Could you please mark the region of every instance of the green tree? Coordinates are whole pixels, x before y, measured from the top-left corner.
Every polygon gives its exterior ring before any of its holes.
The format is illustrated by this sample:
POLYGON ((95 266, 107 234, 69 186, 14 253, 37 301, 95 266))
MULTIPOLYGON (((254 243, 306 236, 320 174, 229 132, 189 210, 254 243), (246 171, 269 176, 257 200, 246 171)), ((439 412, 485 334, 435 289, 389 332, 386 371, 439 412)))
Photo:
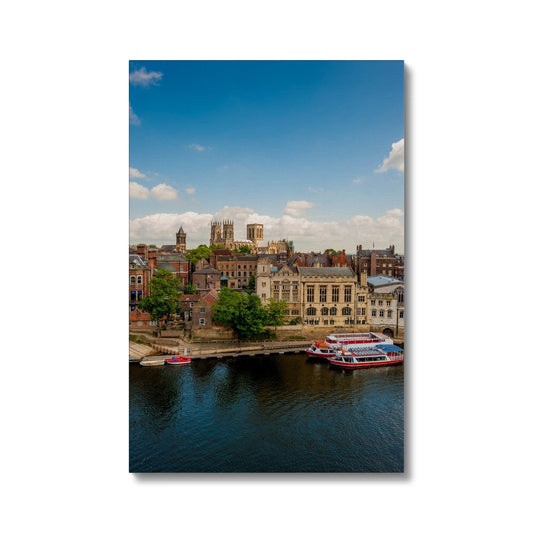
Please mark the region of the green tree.
POLYGON ((256 285, 256 279, 254 275, 252 274, 249 278, 248 283, 245 289, 244 289, 248 294, 252 294, 255 293, 256 285))
POLYGON ((196 293, 196 289, 195 285, 191 282, 186 286, 184 293, 185 291, 185 294, 194 294, 196 293))
POLYGON ((282 325, 284 322, 284 318, 285 312, 287 308, 287 302, 283 300, 276 301, 271 297, 268 304, 265 308, 266 312, 266 320, 265 325, 274 326, 282 325))
POLYGON ((236 251, 238 253, 248 254, 252 253, 252 249, 247 245, 242 245, 234 251, 236 251))
POLYGON ((217 301, 213 308, 213 320, 227 327, 231 327, 239 339, 247 339, 256 338, 264 334, 264 328, 267 318, 266 309, 262 306, 260 298, 256 295, 238 292, 224 287, 219 293, 217 301))
POLYGON ((211 249, 207 246, 205 244, 201 244, 196 248, 189 251, 186 255, 187 259, 189 259, 194 266, 202 259, 209 259, 211 255, 211 249))
POLYGON ((164 269, 159 269, 149 283, 149 296, 144 298, 139 302, 138 307, 141 311, 150 313, 151 320, 157 322, 157 334, 159 337, 161 327, 164 320, 168 318, 171 314, 177 314, 181 313, 181 304, 178 297, 182 294, 180 289, 182 281, 174 277, 172 273, 164 269))

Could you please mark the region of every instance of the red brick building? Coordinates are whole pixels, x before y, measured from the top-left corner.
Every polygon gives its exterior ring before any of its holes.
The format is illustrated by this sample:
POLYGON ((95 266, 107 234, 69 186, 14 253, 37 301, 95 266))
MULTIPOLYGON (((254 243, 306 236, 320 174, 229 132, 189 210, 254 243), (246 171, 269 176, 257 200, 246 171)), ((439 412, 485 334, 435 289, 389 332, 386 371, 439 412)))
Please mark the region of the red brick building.
POLYGON ((382 250, 375 250, 373 249, 363 250, 362 245, 358 245, 356 257, 356 273, 365 273, 369 276, 383 275, 384 276, 394 276, 403 279, 403 257, 395 254, 395 248, 393 244, 389 248, 382 250))
POLYGON ((192 306, 192 329, 195 330, 208 328, 212 328, 213 322, 212 317, 213 313, 212 309, 216 302, 219 294, 213 289, 202 296, 197 303, 192 306))
POLYGON ((130 254, 129 259, 129 289, 130 295, 129 300, 130 312, 135 310, 139 301, 148 295, 148 288, 152 275, 152 270, 149 265, 147 260, 143 259, 139 254, 130 254))
POLYGON ((156 264, 158 268, 162 268, 173 273, 173 275, 181 280, 183 288, 185 288, 191 280, 191 262, 183 254, 175 253, 169 254, 157 254, 157 262, 156 264))
POLYGON ((257 266, 258 256, 250 254, 239 254, 234 252, 230 254, 215 254, 215 267, 227 281, 227 287, 233 289, 243 289, 247 287, 251 276, 256 276, 257 272, 257 266))

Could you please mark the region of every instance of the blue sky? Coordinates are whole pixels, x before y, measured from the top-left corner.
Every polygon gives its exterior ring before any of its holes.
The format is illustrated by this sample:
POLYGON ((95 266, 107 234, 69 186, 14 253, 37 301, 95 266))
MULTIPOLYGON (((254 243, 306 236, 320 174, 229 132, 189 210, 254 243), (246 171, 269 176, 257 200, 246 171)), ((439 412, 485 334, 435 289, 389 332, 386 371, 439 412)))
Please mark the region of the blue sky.
POLYGON ((234 218, 236 239, 245 239, 245 223, 262 222, 265 226, 265 240, 290 239, 298 251, 323 250, 328 246, 353 252, 356 245, 383 247, 393 243, 400 252, 404 246, 404 186, 403 163, 404 113, 403 61, 130 61, 130 243, 169 244, 175 242, 175 233, 181 224, 187 234, 188 248, 209 242, 209 222, 214 218, 234 218))

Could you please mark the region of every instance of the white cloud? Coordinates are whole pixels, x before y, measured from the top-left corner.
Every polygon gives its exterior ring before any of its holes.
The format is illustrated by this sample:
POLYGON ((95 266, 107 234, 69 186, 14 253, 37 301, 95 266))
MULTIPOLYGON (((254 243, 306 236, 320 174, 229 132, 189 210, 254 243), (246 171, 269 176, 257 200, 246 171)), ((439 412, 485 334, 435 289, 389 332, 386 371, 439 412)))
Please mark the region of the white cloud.
POLYGON ((354 184, 357 184, 362 182, 362 178, 357 178, 352 180, 354 184))
POLYGON ((198 151, 203 152, 201 151, 205 151, 207 147, 197 144, 191 144, 187 146, 189 147, 188 148, 198 151))
POLYGON ((166 200, 174 200, 178 198, 178 192, 173 187, 166 184, 160 184, 150 189, 151 196, 157 200, 163 201, 166 200))
POLYGON ((139 118, 134 112, 130 102, 129 107, 129 123, 135 125, 140 125, 141 122, 139 118))
POLYGON ((137 169, 132 167, 129 167, 129 175, 130 179, 144 179, 148 177, 137 169))
POLYGON ((189 187, 185 189, 186 193, 191 195, 195 193, 196 192, 195 188, 191 187, 189 187))
POLYGON ((143 200, 148 199, 150 193, 149 189, 135 182, 130 182, 130 198, 138 199, 143 200))
POLYGON ((137 85, 145 87, 152 85, 157 85, 163 76, 162 72, 154 72, 156 71, 147 72, 145 67, 141 67, 141 68, 130 73, 129 80, 132 85, 137 85))
POLYGON ((305 201, 288 201, 284 209, 284 214, 294 217, 303 217, 307 214, 307 210, 315 206, 315 204, 311 202, 305 201))
POLYGON ((377 173, 385 172, 390 169, 394 169, 398 170, 403 173, 404 171, 404 138, 397 142, 392 144, 392 148, 388 156, 384 160, 380 167, 374 171, 377 173))
POLYGON ((349 253, 355 253, 356 244, 362 244, 364 248, 371 248, 374 242, 375 248, 384 248, 394 243, 399 254, 403 252, 404 240, 403 211, 399 209, 390 210, 385 215, 376 218, 360 214, 344 221, 327 222, 311 221, 301 216, 286 214, 279 218, 259 214, 250 208, 227 206, 215 213, 203 213, 189 212, 181 214, 159 214, 132 220, 130 224, 130 242, 155 242, 159 244, 171 244, 175 242, 175 233, 182 225, 187 235, 187 247, 192 248, 202 244, 209 244, 211 220, 233 219, 236 240, 246 239, 246 223, 260 223, 264 225, 264 241, 273 241, 285 238, 293 240, 297 251, 322 251, 327 248, 344 249, 349 253))

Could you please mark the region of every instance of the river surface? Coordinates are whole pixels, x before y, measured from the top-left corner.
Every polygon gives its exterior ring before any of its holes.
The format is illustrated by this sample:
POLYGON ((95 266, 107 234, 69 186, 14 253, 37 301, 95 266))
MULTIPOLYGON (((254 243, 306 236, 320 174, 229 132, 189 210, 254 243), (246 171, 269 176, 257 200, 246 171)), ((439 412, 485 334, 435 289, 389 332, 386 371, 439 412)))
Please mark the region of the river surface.
POLYGON ((404 472, 404 366, 399 366, 351 371, 333 369, 325 362, 308 359, 304 353, 222 359, 194 360, 189 365, 179 366, 145 367, 130 364, 130 472, 404 472))

